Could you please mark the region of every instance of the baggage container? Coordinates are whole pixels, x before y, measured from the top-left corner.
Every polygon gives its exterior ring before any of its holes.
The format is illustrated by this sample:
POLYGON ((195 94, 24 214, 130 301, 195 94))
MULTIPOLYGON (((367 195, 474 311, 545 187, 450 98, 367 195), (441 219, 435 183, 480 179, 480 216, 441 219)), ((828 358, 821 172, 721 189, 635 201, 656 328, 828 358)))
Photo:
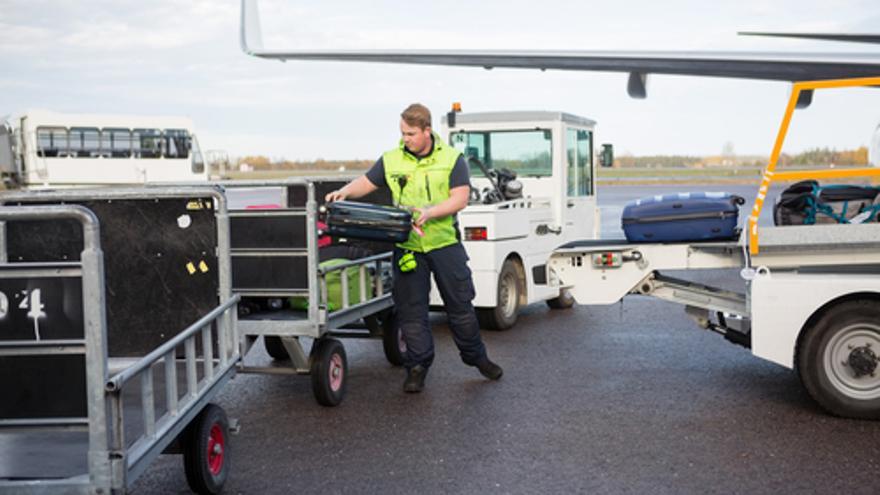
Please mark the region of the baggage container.
POLYGON ((680 193, 642 198, 628 204, 623 208, 622 225, 627 240, 634 242, 678 242, 732 239, 738 236, 738 220, 739 206, 745 202, 741 197, 725 193, 680 193))
POLYGON ((406 210, 387 206, 350 201, 337 201, 326 206, 327 214, 326 218, 327 234, 337 237, 393 242, 403 242, 408 239, 412 224, 412 213, 406 210))

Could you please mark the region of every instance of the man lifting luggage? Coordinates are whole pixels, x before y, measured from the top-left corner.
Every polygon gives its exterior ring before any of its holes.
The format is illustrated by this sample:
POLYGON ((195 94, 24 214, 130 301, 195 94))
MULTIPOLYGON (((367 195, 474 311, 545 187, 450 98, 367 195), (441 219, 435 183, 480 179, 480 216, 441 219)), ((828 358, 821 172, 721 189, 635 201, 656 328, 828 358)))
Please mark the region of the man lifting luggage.
POLYGON ((460 241, 455 215, 467 205, 470 191, 468 167, 461 153, 444 142, 432 129, 430 111, 422 104, 412 104, 401 113, 400 129, 402 138, 398 147, 384 153, 368 172, 325 197, 328 202, 362 197, 381 187, 389 187, 396 205, 412 209, 414 227, 406 241, 396 245, 394 252, 394 277, 393 298, 395 303, 396 323, 402 331, 407 347, 404 365, 407 371, 404 391, 410 393, 420 392, 434 357, 434 345, 428 318, 430 282, 432 272, 444 304, 453 337, 464 363, 477 367, 485 377, 494 380, 501 378, 503 369, 489 359, 479 333, 479 325, 472 303, 475 293, 466 251, 460 241))

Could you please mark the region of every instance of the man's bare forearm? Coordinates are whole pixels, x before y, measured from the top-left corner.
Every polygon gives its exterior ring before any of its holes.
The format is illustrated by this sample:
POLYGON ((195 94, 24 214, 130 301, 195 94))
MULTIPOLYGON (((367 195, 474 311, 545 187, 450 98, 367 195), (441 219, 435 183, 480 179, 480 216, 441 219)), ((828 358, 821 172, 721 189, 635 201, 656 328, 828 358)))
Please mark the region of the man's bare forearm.
POLYGON ((470 193, 470 187, 466 185, 453 188, 450 191, 450 197, 442 202, 432 206, 416 209, 419 213, 418 217, 415 222, 417 226, 422 226, 428 219, 440 218, 453 215, 467 206, 470 193))
POLYGON ((349 198, 357 199, 366 195, 378 189, 364 174, 339 189, 328 193, 325 197, 325 201, 329 202, 343 200, 349 198))

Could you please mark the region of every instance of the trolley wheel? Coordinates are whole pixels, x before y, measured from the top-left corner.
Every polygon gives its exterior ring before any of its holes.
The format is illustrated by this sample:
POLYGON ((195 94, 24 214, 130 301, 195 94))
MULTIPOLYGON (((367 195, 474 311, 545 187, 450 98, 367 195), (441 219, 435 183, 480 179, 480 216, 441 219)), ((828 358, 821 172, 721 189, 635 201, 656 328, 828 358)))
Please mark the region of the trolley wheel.
POLYGON ((204 408, 188 426, 186 432, 183 451, 185 472, 189 487, 195 492, 201 494, 219 494, 229 474, 229 425, 227 417, 223 409, 215 404, 208 404, 204 408))
POLYGON ((837 416, 866 419, 880 419, 880 354, 880 305, 876 300, 860 299, 842 302, 829 309, 808 329, 799 346, 796 361, 797 370, 802 382, 812 398, 828 411, 837 416))
POLYGON ((347 383, 347 360, 344 348, 340 341, 330 338, 322 338, 315 341, 310 356, 310 369, 313 393, 319 404, 330 407, 340 404, 344 396, 347 383))
POLYGON ((481 327, 496 330, 505 330, 511 328, 516 322, 522 290, 516 262, 508 258, 503 264, 499 277, 497 289, 497 305, 493 308, 477 308, 477 314, 481 327))
POLYGON ((561 289, 559 294, 556 298, 550 299, 546 301, 547 305, 552 309, 567 309, 571 308, 575 304, 575 300, 571 292, 567 289, 561 289))
POLYGON ((382 333, 383 349, 385 356, 389 363, 395 366, 403 366, 404 360, 407 350, 406 343, 401 329, 396 323, 394 316, 393 310, 390 309, 383 313, 379 320, 382 322, 382 333))
POLYGON ((290 358, 279 336, 274 336, 266 335, 263 337, 264 341, 264 346, 268 354, 275 360, 288 360, 290 358))

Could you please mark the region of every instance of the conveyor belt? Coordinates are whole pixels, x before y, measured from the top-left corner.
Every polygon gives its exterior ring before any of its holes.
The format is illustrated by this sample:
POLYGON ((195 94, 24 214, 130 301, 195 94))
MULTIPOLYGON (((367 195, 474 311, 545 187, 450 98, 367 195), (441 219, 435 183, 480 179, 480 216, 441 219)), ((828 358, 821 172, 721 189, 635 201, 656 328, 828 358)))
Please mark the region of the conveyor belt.
MULTIPOLYGON (((836 224, 801 226, 764 227, 760 229, 760 253, 751 258, 751 267, 764 266, 770 268, 793 269, 827 266, 867 266, 880 265, 880 223, 868 224, 836 224)), ((744 240, 673 243, 633 243, 621 238, 575 241, 562 246, 554 252, 558 254, 588 253, 602 251, 639 251, 651 261, 654 269, 721 268, 730 267, 731 261, 738 260, 743 266, 744 240), (673 266, 664 266, 664 256, 650 255, 659 252, 670 253, 680 252, 678 259, 691 259, 690 263, 673 262, 673 266), (700 253, 715 255, 706 263, 693 263, 693 256, 700 253), (725 253, 733 259, 723 260, 725 253)))

